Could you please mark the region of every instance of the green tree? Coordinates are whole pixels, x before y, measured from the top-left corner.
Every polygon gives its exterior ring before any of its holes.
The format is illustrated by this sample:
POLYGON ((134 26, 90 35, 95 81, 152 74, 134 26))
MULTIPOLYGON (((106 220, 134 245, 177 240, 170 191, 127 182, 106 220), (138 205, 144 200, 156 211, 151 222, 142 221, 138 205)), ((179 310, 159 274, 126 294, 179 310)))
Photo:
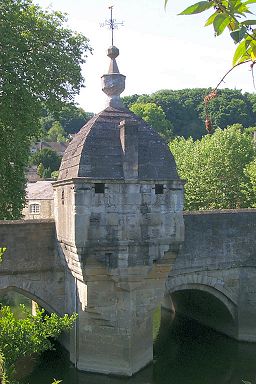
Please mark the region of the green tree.
MULTIPOLYGON (((137 104, 153 103, 162 108, 166 118, 172 125, 173 135, 176 136, 192 137, 196 139, 200 138, 207 133, 205 126, 205 118, 206 120, 204 98, 208 94, 210 90, 205 88, 197 88, 195 89, 169 90, 161 90, 149 95, 135 95, 137 98, 137 104)), ((218 97, 212 100, 208 107, 208 112, 211 118, 212 124, 214 129, 219 127, 223 129, 229 125, 240 123, 246 128, 256 125, 256 100, 253 94, 248 93, 244 94, 239 90, 223 89, 218 91, 218 97)), ((128 108, 132 108, 133 103, 129 104, 128 96, 126 100, 128 108)))
POLYGON ((58 121, 54 121, 51 127, 48 131, 46 137, 45 136, 46 141, 55 142, 66 142, 67 140, 66 133, 64 129, 58 121))
POLYGON ((93 113, 87 112, 86 112, 80 107, 78 107, 73 104, 66 104, 61 110, 59 114, 59 120, 64 129, 67 134, 73 134, 78 132, 82 127, 84 125, 93 117, 93 113))
POLYGON ((195 141, 191 138, 187 139, 181 138, 177 138, 170 143, 170 148, 176 160, 178 171, 181 177, 186 180, 185 191, 185 208, 189 210, 235 208, 251 207, 255 201, 255 192, 252 187, 250 179, 246 171, 248 164, 253 161, 255 154, 251 137, 241 130, 241 126, 234 125, 223 130, 217 129, 213 135, 206 135, 200 140, 195 141))
MULTIPOLYGON (((200 1, 194 4, 190 5, 179 14, 182 15, 191 15, 201 13, 210 10, 213 12, 206 21, 205 26, 213 25, 215 36, 221 35, 226 29, 229 30, 230 36, 235 44, 237 44, 233 59, 233 66, 249 61, 254 65, 256 57, 256 31, 255 27, 256 23, 255 19, 251 19, 252 12, 251 8, 252 4, 256 3, 256 0, 211 0, 209 1, 200 1)), ((169 0, 164 0, 165 6, 166 6, 169 0)))
MULTIPOLYGON (((250 181, 250 184, 246 191, 249 195, 251 192, 251 187, 254 193, 254 196, 256 196, 256 159, 253 160, 253 161, 248 164, 245 168, 245 174, 249 177, 250 181)), ((252 204, 252 207, 256 208, 256 197, 252 204)))
POLYGON ((0 139, 1 145, 0 168, 1 187, 0 192, 0 219, 12 219, 19 218, 25 199, 25 186, 26 182, 24 172, 28 162, 31 139, 36 137, 39 133, 42 104, 50 110, 59 109, 64 101, 70 101, 83 85, 83 79, 81 73, 81 66, 85 61, 85 53, 90 50, 87 39, 83 35, 75 33, 64 26, 65 16, 59 12, 44 11, 30 0, 5 0, 0 3, 0 36, 1 52, 0 75, 0 139))
POLYGON ((40 120, 42 128, 43 137, 47 131, 51 128, 54 122, 58 121, 63 128, 66 134, 73 134, 78 132, 81 128, 88 120, 92 118, 93 114, 94 113, 86 112, 80 107, 78 107, 73 103, 65 103, 61 109, 53 112, 49 111, 48 109, 44 108, 42 112, 42 116, 40 120))
MULTIPOLYGON (((124 105, 128 108, 130 108, 131 105, 137 102, 138 98, 142 96, 141 95, 135 94, 131 95, 122 97, 122 101, 124 105)), ((147 95, 142 95, 145 96, 147 95)))
POLYGON ((44 169, 45 171, 43 164, 41 163, 39 163, 37 167, 37 174, 41 177, 39 178, 43 178, 44 174, 44 169))
POLYGON ((37 311, 36 315, 32 315, 25 310, 25 307, 21 307, 24 314, 23 318, 17 319, 9 307, 5 306, 0 309, 0 348, 1 354, 4 360, 4 369, 7 382, 15 383, 15 363, 21 358, 29 356, 33 354, 40 354, 45 351, 54 348, 51 339, 56 339, 61 333, 63 331, 69 330, 72 326, 76 318, 76 315, 66 316, 60 317, 54 313, 50 315, 45 314, 44 310, 37 311))
POLYGON ((51 174, 52 172, 50 168, 49 167, 45 169, 43 174, 43 178, 46 179, 51 178, 51 174))
POLYGON ((51 172, 51 178, 57 180, 59 175, 59 171, 55 171, 51 172))
POLYGON ((172 125, 170 121, 166 119, 166 115, 161 107, 154 103, 141 103, 137 102, 130 106, 130 110, 134 113, 139 116, 155 129, 161 136, 167 140, 170 140, 172 136, 172 125))
POLYGON ((2 262, 4 253, 5 253, 6 249, 6 247, 0 247, 0 264, 2 262))
MULTIPOLYGON (((50 173, 59 169, 61 161, 61 157, 53 150, 49 148, 43 148, 42 150, 38 151, 32 155, 31 159, 31 163, 38 166, 38 168, 41 167, 41 170, 38 169, 38 173, 39 171, 43 176, 46 169, 48 169, 50 173), (40 166, 42 165, 43 167, 40 166)), ((39 173, 38 174, 41 176, 39 173)))

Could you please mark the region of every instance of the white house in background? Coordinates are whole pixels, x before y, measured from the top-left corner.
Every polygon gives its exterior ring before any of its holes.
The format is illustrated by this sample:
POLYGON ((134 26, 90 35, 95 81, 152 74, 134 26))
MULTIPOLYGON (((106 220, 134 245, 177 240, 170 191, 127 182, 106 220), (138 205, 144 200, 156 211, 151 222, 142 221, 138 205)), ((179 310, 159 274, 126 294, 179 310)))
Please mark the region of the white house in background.
POLYGON ((53 192, 52 181, 38 181, 35 183, 28 183, 26 190, 26 205, 23 210, 22 214, 24 219, 45 219, 54 217, 53 198, 53 192))

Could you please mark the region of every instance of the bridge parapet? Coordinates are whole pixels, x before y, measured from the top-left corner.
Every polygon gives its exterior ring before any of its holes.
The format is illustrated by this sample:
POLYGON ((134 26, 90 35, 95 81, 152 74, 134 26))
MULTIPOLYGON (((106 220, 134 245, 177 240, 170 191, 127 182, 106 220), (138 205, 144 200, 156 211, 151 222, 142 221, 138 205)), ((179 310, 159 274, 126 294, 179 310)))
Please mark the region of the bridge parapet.
POLYGON ((48 310, 60 313, 64 313, 64 269, 56 252, 56 243, 55 224, 54 220, 19 220, 15 221, 0 221, 0 246, 7 248, 0 266, 0 290, 7 289, 12 289, 20 292, 36 301, 48 310))
MULTIPOLYGON (((256 341, 256 331, 255 327, 256 313, 256 209, 242 209, 240 210, 230 210, 191 212, 184 214, 185 230, 185 240, 182 250, 178 256, 170 273, 166 284, 167 292, 171 293, 174 301, 186 314, 186 308, 181 304, 182 296, 177 292, 182 292, 187 296, 189 291, 192 297, 193 293, 200 291, 216 297, 232 315, 235 326, 226 325, 222 322, 218 324, 214 313, 202 314, 197 314, 191 310, 187 310, 187 315, 237 339, 247 341, 256 341)), ((204 305, 199 295, 194 307, 204 305)))

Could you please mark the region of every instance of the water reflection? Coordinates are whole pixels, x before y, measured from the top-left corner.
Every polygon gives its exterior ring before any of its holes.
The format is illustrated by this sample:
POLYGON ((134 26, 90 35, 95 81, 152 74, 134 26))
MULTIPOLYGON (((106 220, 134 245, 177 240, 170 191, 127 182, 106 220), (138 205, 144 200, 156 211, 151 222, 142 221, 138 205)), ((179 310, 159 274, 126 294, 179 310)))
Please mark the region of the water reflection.
POLYGON ((155 359, 153 363, 133 377, 129 378, 108 377, 108 376, 84 373, 76 371, 69 362, 67 353, 58 346, 56 351, 52 351, 45 354, 38 367, 30 377, 24 382, 32 384, 44 384, 51 383, 53 378, 62 379, 64 384, 128 384, 181 384, 241 384, 241 379, 247 380, 255 382, 256 374, 256 345, 247 343, 238 343, 207 328, 202 326, 197 323, 178 316, 175 319, 171 327, 164 326, 160 330, 159 338, 156 340, 154 348, 155 352, 155 359))

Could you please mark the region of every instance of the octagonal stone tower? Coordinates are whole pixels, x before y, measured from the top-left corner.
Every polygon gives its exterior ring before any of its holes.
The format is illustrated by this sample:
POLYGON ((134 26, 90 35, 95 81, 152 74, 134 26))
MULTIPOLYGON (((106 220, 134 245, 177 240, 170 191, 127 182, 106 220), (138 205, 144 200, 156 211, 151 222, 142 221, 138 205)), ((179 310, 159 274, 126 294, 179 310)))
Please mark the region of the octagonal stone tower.
POLYGON ((152 312, 160 303, 164 293, 165 281, 182 243, 184 229, 182 212, 183 206, 183 182, 179 179, 173 157, 163 139, 146 123, 123 106, 120 97, 125 85, 125 77, 119 73, 116 58, 119 52, 116 47, 109 47, 108 54, 111 60, 108 74, 102 76, 102 86, 109 99, 107 108, 95 116, 83 127, 68 146, 62 161, 58 180, 55 184, 55 212, 57 235, 60 254, 66 266, 66 310, 70 313, 74 311, 78 313, 78 319, 72 334, 69 347, 71 359, 79 369, 110 374, 131 375, 149 363, 153 357, 152 326, 152 312))

